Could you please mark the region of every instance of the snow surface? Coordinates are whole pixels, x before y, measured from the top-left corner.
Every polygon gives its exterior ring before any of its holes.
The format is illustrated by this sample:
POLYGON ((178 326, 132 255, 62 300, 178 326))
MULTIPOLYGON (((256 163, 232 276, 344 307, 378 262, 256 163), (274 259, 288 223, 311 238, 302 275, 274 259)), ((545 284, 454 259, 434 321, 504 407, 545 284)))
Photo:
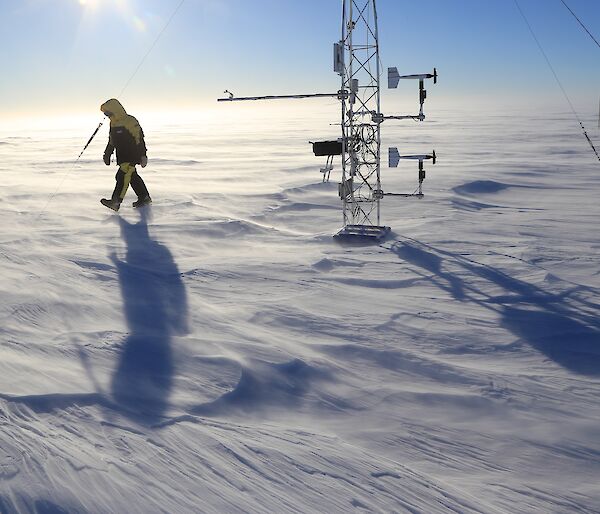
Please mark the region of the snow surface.
MULTIPOLYGON (((74 168, 72 164, 97 122, 94 117, 77 127, 3 127, 0 131, 1 212, 0 513, 288 512, 541 513, 600 512, 600 282, 599 265, 600 168, 570 114, 435 112, 424 124, 384 124, 384 146, 398 146, 401 153, 437 151, 439 162, 427 168, 424 200, 384 199, 381 220, 392 227, 393 237, 377 245, 342 245, 330 237, 342 225, 337 189, 338 161, 330 183, 321 183, 318 170, 325 160, 313 157, 308 141, 337 137, 336 107, 317 117, 298 113, 280 118, 228 104, 216 118, 145 120, 143 112, 135 112, 147 134, 150 163, 142 173, 155 200, 151 208, 135 211, 132 192, 118 215, 106 210, 97 201, 113 189, 115 168, 101 164, 106 126, 74 168)), ((416 186, 416 164, 409 160, 396 169, 383 168, 384 189, 391 192, 412 192, 416 186)))

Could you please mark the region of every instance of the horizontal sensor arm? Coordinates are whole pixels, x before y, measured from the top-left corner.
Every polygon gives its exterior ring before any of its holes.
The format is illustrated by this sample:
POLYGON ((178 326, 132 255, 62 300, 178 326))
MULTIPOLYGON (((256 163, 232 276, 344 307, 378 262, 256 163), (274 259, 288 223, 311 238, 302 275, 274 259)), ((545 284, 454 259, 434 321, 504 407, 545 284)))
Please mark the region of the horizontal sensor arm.
POLYGON ((230 92, 230 96, 225 98, 218 98, 217 101, 219 102, 230 101, 247 101, 262 100, 285 99, 319 98, 329 97, 338 98, 341 93, 337 92, 335 93, 328 93, 306 94, 284 95, 269 95, 265 96, 245 97, 235 97, 230 92))

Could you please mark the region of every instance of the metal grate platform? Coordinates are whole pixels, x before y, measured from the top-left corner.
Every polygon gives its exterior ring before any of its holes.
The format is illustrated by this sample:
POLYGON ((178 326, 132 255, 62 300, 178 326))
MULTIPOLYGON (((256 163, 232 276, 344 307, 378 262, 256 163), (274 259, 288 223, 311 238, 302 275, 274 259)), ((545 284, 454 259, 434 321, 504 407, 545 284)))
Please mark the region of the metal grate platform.
POLYGON ((390 227, 386 226, 362 225, 347 225, 339 231, 334 237, 339 238, 348 239, 353 238, 361 239, 381 240, 385 238, 391 231, 390 227))

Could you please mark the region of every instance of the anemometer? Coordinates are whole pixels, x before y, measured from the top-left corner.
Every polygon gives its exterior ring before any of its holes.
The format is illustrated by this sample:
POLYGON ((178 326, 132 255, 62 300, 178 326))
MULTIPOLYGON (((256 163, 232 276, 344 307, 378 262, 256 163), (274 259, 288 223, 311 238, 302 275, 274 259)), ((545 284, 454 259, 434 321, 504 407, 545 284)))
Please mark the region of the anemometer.
POLYGON ((335 235, 339 237, 362 237, 382 239, 390 232, 390 227, 382 225, 380 219, 380 201, 386 196, 423 198, 422 184, 425 177, 424 161, 430 160, 435 164, 436 154, 401 155, 397 148, 388 148, 389 167, 396 167, 401 159, 418 160, 418 187, 414 193, 387 193, 382 190, 380 172, 381 150, 381 124, 387 120, 406 120, 423 121, 425 117, 423 106, 427 96, 425 80, 432 79, 435 85, 438 76, 435 67, 433 73, 400 75, 396 67, 388 67, 388 88, 397 88, 399 80, 419 80, 419 112, 415 115, 387 116, 382 114, 380 106, 380 74, 379 43, 376 0, 343 0, 341 39, 333 45, 333 69, 341 78, 341 88, 333 93, 324 93, 238 97, 226 89, 227 97, 219 98, 219 102, 333 97, 341 101, 341 136, 337 140, 312 143, 314 155, 327 157, 325 165, 321 170, 324 182, 329 180, 335 156, 340 156, 342 169, 338 190, 342 205, 344 227, 335 235))

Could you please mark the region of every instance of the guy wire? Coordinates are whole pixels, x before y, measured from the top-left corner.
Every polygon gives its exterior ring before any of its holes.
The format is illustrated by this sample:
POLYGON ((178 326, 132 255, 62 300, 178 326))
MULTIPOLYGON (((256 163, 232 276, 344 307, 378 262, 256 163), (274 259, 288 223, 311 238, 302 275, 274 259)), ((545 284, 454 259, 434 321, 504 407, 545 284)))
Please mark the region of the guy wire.
POLYGON ((592 39, 599 48, 600 48, 600 44, 587 28, 579 18, 567 4, 565 0, 561 0, 563 4, 570 12, 573 16, 587 33, 592 39))
POLYGON ((47 207, 50 202, 58 192, 67 177, 72 171, 75 167, 77 163, 101 127, 104 122, 100 122, 98 126, 93 133, 82 150, 77 158, 73 163, 67 172, 63 176, 59 184, 53 193, 51 194, 43 208, 38 214, 36 220, 44 213, 47 207))
POLYGON ((583 134, 599 161, 600 161, 600 155, 589 136, 570 99, 557 74, 541 44, 534 32, 518 1, 519 0, 514 0, 516 6, 524 20, 531 34, 544 58, 562 92, 570 107, 572 112, 579 124, 583 132, 583 134))
MULTIPOLYGON (((153 42, 146 53, 142 58, 136 68, 123 87, 119 95, 120 98, 138 72, 148 56, 154 48, 161 37, 185 1, 186 0, 181 0, 161 30, 157 35, 153 42)), ((67 177, 72 171, 104 122, 101 121, 79 155, 75 160, 72 165, 62 179, 55 191, 51 194, 43 208, 38 214, 37 219, 44 213, 49 203, 56 195, 67 177)))
POLYGON ((148 56, 154 48, 160 38, 170 24, 173 19, 185 1, 186 0, 181 0, 162 29, 158 34, 146 53, 142 58, 134 71, 125 84, 118 96, 121 97, 124 92, 127 88, 145 61, 148 56))

